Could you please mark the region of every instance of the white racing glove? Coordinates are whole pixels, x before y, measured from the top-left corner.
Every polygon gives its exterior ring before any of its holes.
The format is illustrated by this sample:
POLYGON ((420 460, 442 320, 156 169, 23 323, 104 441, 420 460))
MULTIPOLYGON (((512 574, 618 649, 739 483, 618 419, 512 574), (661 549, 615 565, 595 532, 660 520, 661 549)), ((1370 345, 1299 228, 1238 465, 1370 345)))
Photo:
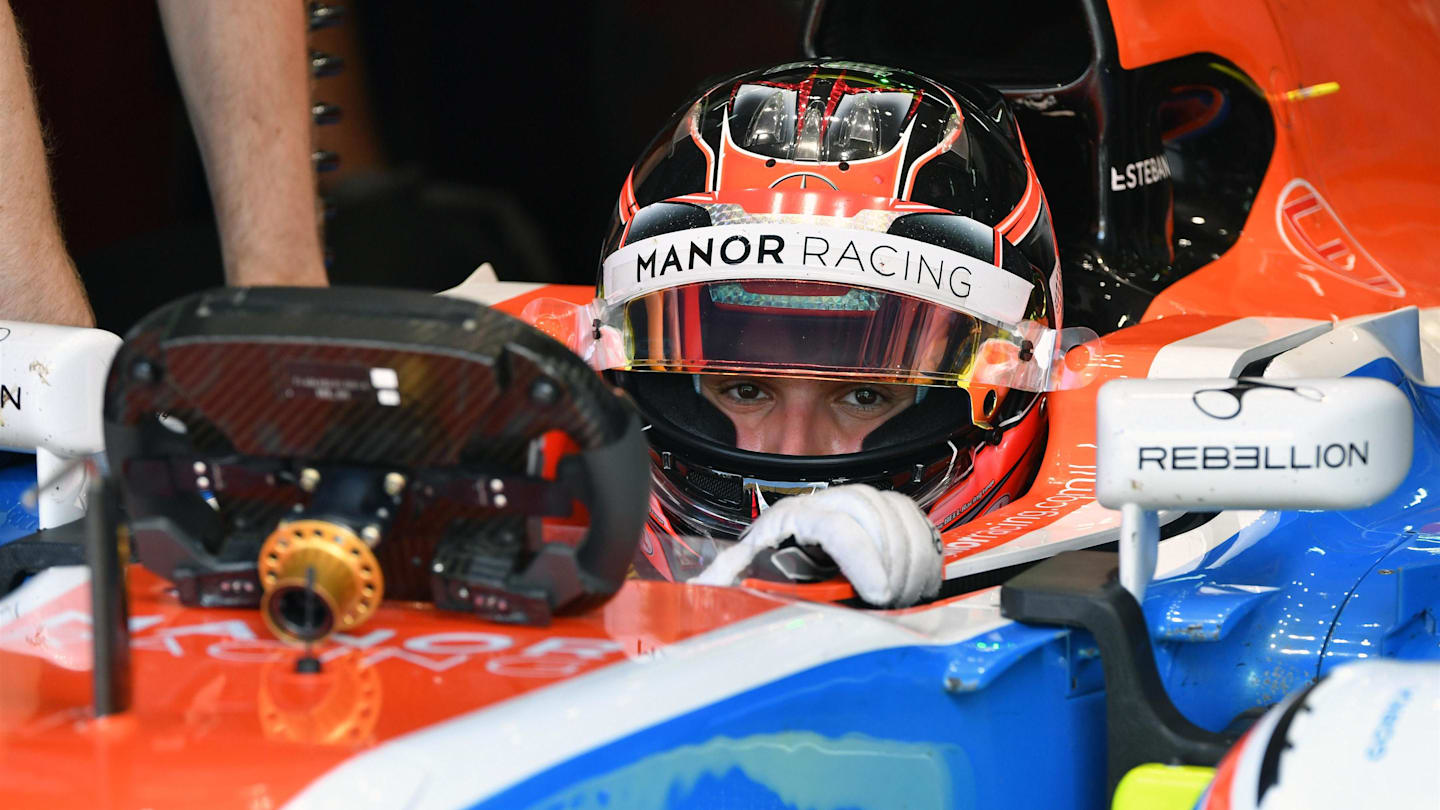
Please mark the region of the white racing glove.
POLYGON ((864 601, 880 607, 904 607, 938 593, 943 573, 943 556, 939 532, 912 499, 893 491, 881 491, 867 485, 853 484, 785 498, 764 511, 749 527, 736 545, 720 553, 692 583, 711 585, 734 585, 761 549, 772 549, 792 536, 801 545, 817 545, 833 559, 864 601))

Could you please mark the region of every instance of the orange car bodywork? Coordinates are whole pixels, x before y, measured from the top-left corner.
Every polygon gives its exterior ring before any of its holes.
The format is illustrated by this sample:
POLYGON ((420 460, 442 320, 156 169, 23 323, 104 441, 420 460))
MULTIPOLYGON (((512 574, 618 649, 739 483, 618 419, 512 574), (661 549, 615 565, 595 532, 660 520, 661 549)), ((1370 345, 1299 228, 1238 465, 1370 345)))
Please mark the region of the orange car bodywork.
POLYGON ((1340 318, 1413 304, 1424 306, 1440 302, 1440 259, 1434 247, 1440 238, 1440 152, 1434 136, 1440 126, 1440 5, 1432 2, 1355 4, 1335 0, 1228 3, 1177 3, 1164 0, 1111 0, 1110 5, 1122 65, 1132 68, 1196 52, 1222 54, 1262 86, 1277 123, 1275 150, 1239 241, 1218 259, 1176 283, 1155 299, 1145 318, 1187 313, 1340 318), (1339 83, 1337 93, 1297 99, 1290 91, 1331 82, 1339 83))
MULTIPOLYGON (((294 652, 269 639, 257 612, 182 608, 162 581, 134 566, 130 573, 135 703, 126 715, 97 721, 89 716, 88 593, 80 583, 21 617, 0 616, 0 802, 9 807, 140 807, 273 808, 358 750, 783 605, 784 595, 632 581, 604 608, 541 628, 500 626, 415 605, 386 605, 357 635, 328 642, 317 652, 328 662, 322 677, 293 675, 294 652)), ((1392 2, 1383 9, 1338 0, 1181 3, 1174 0, 1110 0, 1123 65, 1130 68, 1200 51, 1221 54, 1263 84, 1278 124, 1275 151, 1242 235, 1229 251, 1157 297, 1142 324, 1105 338, 1071 369, 1087 381, 1145 374, 1158 348, 1245 314, 1338 318, 1414 304, 1440 305, 1440 151, 1433 147, 1440 120, 1440 13, 1435 4, 1392 2), (1332 95, 1294 102, 1285 95, 1296 88, 1331 81, 1342 88, 1332 95)), ((1003 544, 1005 521, 1069 487, 1094 465, 1094 385, 1052 395, 1049 455, 1027 496, 948 535, 951 561, 1003 544)), ((506 301, 498 307, 517 314, 531 299, 545 295, 588 301, 588 287, 548 287, 506 301)), ((1036 528, 1088 502, 1076 499, 1052 510, 1036 528)))

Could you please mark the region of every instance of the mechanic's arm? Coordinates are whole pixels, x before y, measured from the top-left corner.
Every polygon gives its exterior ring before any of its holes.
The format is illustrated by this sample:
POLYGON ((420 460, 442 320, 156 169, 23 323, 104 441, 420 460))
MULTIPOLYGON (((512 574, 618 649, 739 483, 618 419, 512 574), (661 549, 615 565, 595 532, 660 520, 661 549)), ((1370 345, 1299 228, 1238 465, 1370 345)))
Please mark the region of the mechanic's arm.
POLYGON ((92 327, 94 318, 73 264, 64 246, 56 216, 46 164, 46 155, 19 33, 8 3, 0 2, 0 318, 92 327))
POLYGON ((217 214, 228 284, 241 285, 326 285, 316 208, 315 179, 310 159, 311 140, 305 6, 301 0, 158 0, 169 48, 201 150, 217 214))

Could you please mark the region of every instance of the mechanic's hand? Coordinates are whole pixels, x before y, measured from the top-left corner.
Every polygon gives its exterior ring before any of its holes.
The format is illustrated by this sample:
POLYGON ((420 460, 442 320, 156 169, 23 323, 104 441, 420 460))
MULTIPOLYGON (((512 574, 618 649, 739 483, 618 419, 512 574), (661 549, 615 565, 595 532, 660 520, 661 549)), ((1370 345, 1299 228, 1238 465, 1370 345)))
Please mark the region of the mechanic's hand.
POLYGON ((793 537, 800 544, 817 545, 832 558, 863 600, 880 607, 904 607, 937 594, 944 571, 939 532, 915 502, 904 495, 857 483, 786 498, 765 510, 733 547, 721 553, 693 583, 715 585, 734 585, 757 554, 793 537))

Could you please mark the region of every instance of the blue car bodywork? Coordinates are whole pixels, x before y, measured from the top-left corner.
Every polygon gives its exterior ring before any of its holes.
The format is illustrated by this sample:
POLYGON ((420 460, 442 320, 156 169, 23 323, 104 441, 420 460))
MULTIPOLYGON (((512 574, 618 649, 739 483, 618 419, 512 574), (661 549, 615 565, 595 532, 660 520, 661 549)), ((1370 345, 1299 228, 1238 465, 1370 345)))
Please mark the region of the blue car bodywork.
MULTIPOLYGON (((706 706, 566 761, 481 802, 476 807, 579 808, 665 806, 846 808, 1040 806, 1069 796, 1077 807, 1105 806, 1105 695, 1099 651, 1086 631, 1011 624, 954 645, 894 648, 842 659, 706 706)), ((1440 659, 1436 620, 1440 597, 1440 506, 1435 503, 1439 390, 1410 381, 1393 359, 1377 359, 1352 373, 1389 380, 1405 392, 1415 410, 1414 456, 1409 475, 1395 493, 1367 508, 1345 512, 1267 512, 1211 550, 1188 571, 1156 580, 1142 605, 1165 688, 1182 713, 1204 729, 1221 730, 1249 711, 1269 706, 1345 662, 1372 657, 1440 659)))

